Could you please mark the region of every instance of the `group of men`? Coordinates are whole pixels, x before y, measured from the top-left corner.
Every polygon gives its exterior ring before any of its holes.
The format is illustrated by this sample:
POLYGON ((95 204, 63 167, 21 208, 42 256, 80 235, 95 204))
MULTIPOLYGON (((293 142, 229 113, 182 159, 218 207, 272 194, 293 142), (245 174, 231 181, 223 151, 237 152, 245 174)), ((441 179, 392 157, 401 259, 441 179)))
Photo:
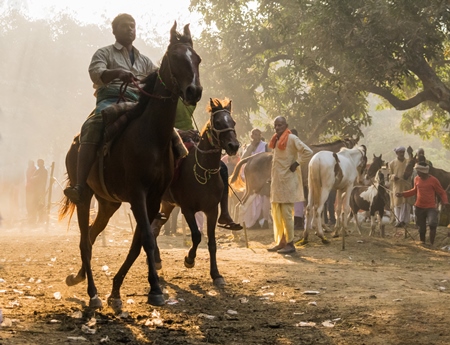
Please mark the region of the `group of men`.
MULTIPOLYGON (((81 129, 76 181, 73 185, 64 190, 65 195, 74 203, 78 203, 86 186, 88 175, 95 160, 98 146, 102 140, 104 127, 101 112, 106 107, 118 101, 119 97, 136 102, 139 97, 139 89, 132 84, 129 85, 124 95, 120 95, 120 87, 122 83, 139 82, 157 68, 150 59, 139 52, 133 45, 136 35, 136 26, 134 18, 127 14, 119 14, 112 22, 112 31, 116 39, 116 43, 97 50, 93 56, 89 68, 89 73, 95 90, 96 108, 84 123, 81 129)), ((284 254, 295 252, 294 239, 294 205, 304 201, 302 177, 299 167, 302 162, 307 161, 312 157, 313 151, 289 130, 286 118, 279 116, 274 121, 275 133, 268 144, 261 140, 261 131, 255 128, 251 133, 251 142, 243 154, 242 158, 272 149, 273 153, 271 174, 270 203, 268 197, 258 196, 259 209, 247 215, 246 224, 253 224, 260 220, 262 209, 262 225, 269 221, 269 208, 273 221, 275 245, 267 250, 284 254)), ((396 227, 409 223, 410 203, 403 198, 417 195, 416 214, 421 240, 424 239, 425 233, 423 228, 424 220, 429 218, 430 229, 430 241, 434 242, 436 213, 432 209, 436 208, 431 200, 435 193, 440 195, 444 204, 448 203, 446 194, 436 179, 428 174, 428 164, 422 162, 415 167, 418 175, 414 180, 414 188, 410 190, 408 184, 402 177, 406 166, 405 147, 400 147, 395 150, 398 158, 389 164, 394 195, 393 204, 397 221, 396 227)), ((218 222, 222 227, 232 230, 240 230, 243 226, 234 222, 228 211, 228 194, 225 188, 220 206, 221 211, 218 222)), ((177 108, 176 126, 185 130, 192 129, 192 114, 195 108, 188 108, 180 101, 177 108)), ((221 175, 226 187, 228 183, 228 174, 225 162, 221 166, 221 175)))

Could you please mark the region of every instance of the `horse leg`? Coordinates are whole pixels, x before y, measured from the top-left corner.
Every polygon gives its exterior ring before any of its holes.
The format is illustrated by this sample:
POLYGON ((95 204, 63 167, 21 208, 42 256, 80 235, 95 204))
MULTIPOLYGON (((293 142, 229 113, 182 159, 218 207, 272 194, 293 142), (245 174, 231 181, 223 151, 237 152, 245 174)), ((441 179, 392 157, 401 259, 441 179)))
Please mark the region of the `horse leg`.
POLYGON ((303 238, 296 242, 295 245, 299 246, 306 245, 308 242, 309 230, 312 229, 312 225, 314 208, 311 204, 309 201, 307 206, 306 204, 304 216, 305 218, 304 225, 303 238))
POLYGON ((375 220, 375 216, 377 215, 372 215, 372 213, 370 217, 371 221, 371 230, 369 234, 369 236, 373 236, 372 235, 375 231, 375 225, 376 227, 375 220))
POLYGON ((353 212, 352 210, 352 214, 354 214, 354 219, 355 219, 356 228, 360 236, 362 235, 361 228, 361 226, 358 219, 358 211, 357 211, 354 213, 353 212))
POLYGON ((124 262, 114 277, 112 291, 108 299, 108 303, 116 312, 121 310, 122 304, 120 293, 120 289, 124 279, 130 268, 140 254, 141 248, 143 246, 147 256, 148 266, 148 281, 150 285, 150 290, 148 296, 148 303, 154 305, 162 305, 165 303, 163 294, 159 282, 158 276, 156 271, 154 253, 156 244, 155 238, 151 232, 151 228, 149 218, 154 219, 159 209, 159 201, 150 205, 146 205, 144 194, 141 194, 131 200, 132 210, 135 217, 137 224, 129 252, 124 262))
POLYGON ((348 217, 347 217, 350 211, 350 206, 349 202, 351 193, 352 188, 353 190, 353 185, 347 187, 346 191, 343 193, 341 201, 341 207, 342 211, 341 214, 343 219, 342 220, 343 225, 342 230, 342 236, 343 236, 347 235, 348 221, 348 217))
POLYGON ((381 236, 383 239, 385 236, 385 225, 381 222, 383 222, 384 211, 384 207, 380 209, 378 213, 379 220, 379 224, 381 236))
POLYGON ((89 307, 96 309, 102 308, 102 302, 98 296, 97 289, 94 282, 91 266, 92 249, 92 245, 89 233, 90 228, 89 225, 89 219, 90 203, 92 196, 92 190, 89 189, 89 193, 85 193, 82 197, 82 199, 77 206, 77 213, 80 232, 80 249, 83 268, 87 277, 87 291, 90 298, 89 307))
POLYGON ((208 248, 210 256, 210 275, 213 280, 213 285, 220 287, 226 285, 225 280, 219 272, 217 265, 217 261, 216 257, 217 247, 215 235, 215 231, 217 220, 217 208, 214 208, 213 210, 207 213, 207 224, 208 244, 208 248))
MULTIPOLYGON (((323 211, 324 205, 324 203, 321 203, 317 208, 314 213, 314 218, 316 219, 317 223, 317 235, 321 240, 323 244, 328 244, 330 243, 325 236, 323 232, 322 223, 322 217, 321 215, 323 211)), ((323 199, 322 197, 321 200, 323 199)))
POLYGON ((198 227, 195 217, 195 213, 190 211, 186 212, 182 209, 183 214, 191 232, 192 245, 190 249, 188 250, 188 254, 185 258, 184 265, 188 268, 193 268, 195 265, 195 261, 197 249, 201 241, 201 233, 198 227))
POLYGON ((161 204, 161 213, 165 214, 165 219, 154 219, 151 224, 152 232, 155 238, 155 250, 154 254, 155 260, 155 270, 162 270, 162 262, 159 248, 157 243, 157 239, 160 233, 162 227, 170 218, 171 213, 175 206, 169 203, 162 201, 161 204))
POLYGON ((339 235, 340 231, 342 235, 344 225, 343 208, 343 199, 342 192, 338 190, 337 192, 337 196, 336 201, 337 202, 336 207, 336 224, 333 236, 335 238, 339 237, 339 235))
MULTIPOLYGON (((105 200, 101 198, 97 197, 98 203, 98 212, 93 224, 89 226, 89 235, 91 246, 95 243, 96 239, 100 233, 104 230, 108 222, 111 217, 121 205, 121 203, 113 203, 105 200)), ((86 271, 83 264, 80 269, 76 275, 72 274, 66 277, 66 283, 68 286, 72 286, 76 285, 85 280, 86 276, 86 271)))

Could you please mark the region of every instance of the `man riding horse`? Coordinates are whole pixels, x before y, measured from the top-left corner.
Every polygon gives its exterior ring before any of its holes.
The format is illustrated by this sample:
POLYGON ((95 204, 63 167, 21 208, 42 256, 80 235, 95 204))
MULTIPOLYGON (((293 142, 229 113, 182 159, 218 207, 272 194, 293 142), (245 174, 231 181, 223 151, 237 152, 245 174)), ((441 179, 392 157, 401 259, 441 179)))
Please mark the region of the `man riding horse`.
MULTIPOLYGON (((134 18, 128 14, 119 14, 112 22, 112 29, 116 40, 115 44, 98 49, 93 56, 89 68, 89 73, 94 87, 97 100, 95 109, 84 123, 81 129, 77 168, 76 181, 64 190, 64 194, 75 204, 79 203, 91 169, 96 159, 97 149, 103 138, 104 126, 102 110, 120 100, 131 102, 137 102, 139 98, 139 89, 138 82, 157 69, 150 59, 139 52, 133 45, 136 35, 136 27, 134 18), (122 91, 122 83, 127 83, 127 87, 122 91)), ((183 129, 193 129, 190 117, 195 106, 186 107, 180 99, 177 106, 177 117, 175 126, 179 126, 183 129)), ((224 192, 223 202, 221 202, 221 215, 218 222, 224 227, 231 230, 242 230, 241 226, 233 222, 228 211, 228 193, 224 192)), ((229 178, 225 166, 221 166, 221 176, 226 186, 229 178)))

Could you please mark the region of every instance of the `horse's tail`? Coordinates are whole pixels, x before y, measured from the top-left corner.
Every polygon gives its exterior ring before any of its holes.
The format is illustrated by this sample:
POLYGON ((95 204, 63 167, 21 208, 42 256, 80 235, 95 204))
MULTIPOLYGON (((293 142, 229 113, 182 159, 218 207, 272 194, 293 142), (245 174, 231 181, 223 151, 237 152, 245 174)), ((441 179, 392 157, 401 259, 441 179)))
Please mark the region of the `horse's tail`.
POLYGON ((333 156, 335 160, 334 170, 335 178, 336 181, 341 181, 343 177, 343 173, 339 163, 340 163, 339 157, 338 157, 336 153, 333 153, 333 156))
MULTIPOLYGON (((62 200, 60 201, 60 205, 58 215, 58 220, 60 221, 66 217, 68 214, 69 216, 69 224, 75 210, 75 204, 71 202, 69 198, 65 196, 64 196, 62 200)), ((67 185, 70 183, 68 180, 67 185)))
POLYGON ((249 156, 239 161, 238 163, 235 167, 232 174, 229 178, 229 183, 232 187, 237 188, 235 185, 236 182, 238 184, 241 183, 236 181, 241 180, 243 183, 240 172, 243 165, 247 163, 252 160, 254 156, 249 156))
POLYGON ((309 192, 308 197, 308 204, 316 209, 320 205, 320 201, 322 185, 320 169, 320 163, 318 157, 316 157, 317 159, 311 161, 309 165, 308 172, 308 188, 309 192))

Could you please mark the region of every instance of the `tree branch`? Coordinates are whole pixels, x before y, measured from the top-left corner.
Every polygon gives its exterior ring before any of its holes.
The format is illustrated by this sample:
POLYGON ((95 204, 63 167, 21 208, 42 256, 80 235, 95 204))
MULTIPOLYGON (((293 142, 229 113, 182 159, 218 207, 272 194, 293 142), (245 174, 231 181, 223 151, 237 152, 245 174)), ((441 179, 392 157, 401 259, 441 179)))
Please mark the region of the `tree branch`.
POLYGON ((380 87, 373 85, 369 86, 365 86, 364 89, 365 91, 376 94, 382 97, 388 101, 396 110, 405 110, 413 108, 418 105, 426 101, 431 101, 435 98, 431 90, 425 90, 417 94, 413 97, 407 100, 402 100, 400 99, 389 91, 380 87))
POLYGON ((323 116, 317 123, 315 127, 313 128, 305 142, 308 143, 313 139, 317 139, 327 125, 328 122, 336 118, 338 118, 343 111, 346 107, 348 103, 348 102, 345 98, 341 103, 336 106, 333 110, 323 116))
POLYGON ((265 61, 265 65, 263 70, 260 76, 256 82, 249 88, 250 91, 254 91, 262 82, 268 75, 268 72, 271 64, 277 61, 289 59, 291 57, 286 54, 280 54, 270 58, 265 61))

